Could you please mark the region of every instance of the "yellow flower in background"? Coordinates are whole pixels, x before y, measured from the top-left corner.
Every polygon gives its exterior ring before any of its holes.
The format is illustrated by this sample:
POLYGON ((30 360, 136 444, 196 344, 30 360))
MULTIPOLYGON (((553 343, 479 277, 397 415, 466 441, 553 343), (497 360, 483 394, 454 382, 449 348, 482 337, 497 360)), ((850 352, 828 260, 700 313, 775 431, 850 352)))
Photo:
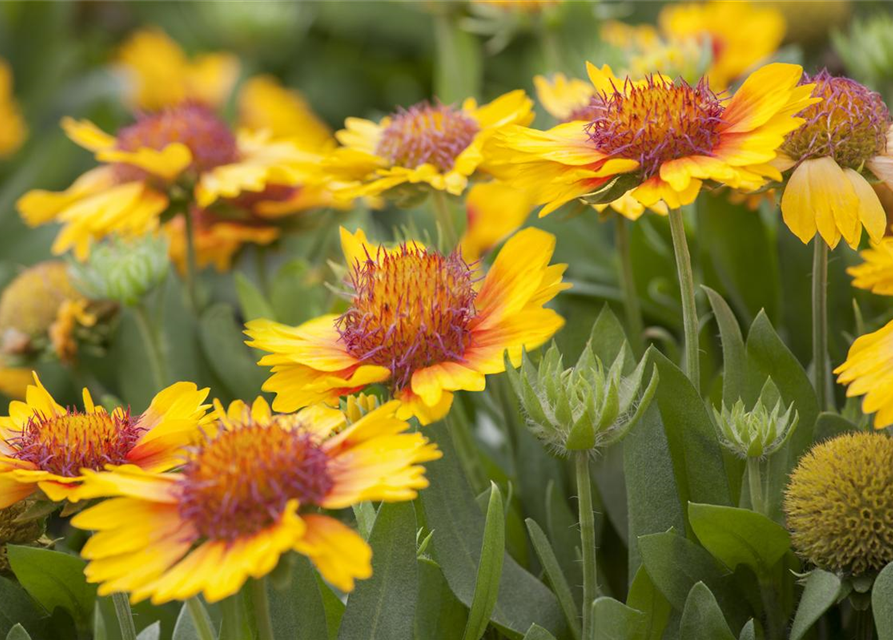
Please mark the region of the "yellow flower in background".
POLYGON ((193 383, 179 382, 158 393, 142 415, 132 416, 129 409, 118 407, 110 413, 95 405, 87 388, 83 392, 84 411, 59 406, 34 373, 34 385, 27 387, 25 402, 13 401, 9 406, 9 416, 0 418, 0 508, 4 508, 30 496, 39 489, 52 501, 76 501, 91 497, 83 492, 84 470, 103 470, 110 465, 153 472, 165 471, 181 464, 180 449, 196 440, 207 406, 202 404, 208 394, 208 389, 200 390, 193 383))
POLYGON ((449 411, 455 390, 483 391, 486 375, 505 371, 504 353, 507 349, 513 363, 520 363, 522 350, 535 348, 550 339, 564 324, 563 318, 543 305, 569 286, 561 281, 566 265, 549 265, 556 241, 553 235, 530 227, 518 232, 504 246, 482 281, 457 251, 447 256, 413 242, 389 249, 369 243, 361 230, 352 234, 341 228, 342 246, 349 270, 350 308, 342 315, 325 315, 294 328, 264 319, 247 323, 248 345, 269 353, 258 364, 272 367, 272 374, 262 389, 276 393, 275 409, 288 412, 317 402, 337 403, 339 397, 376 383, 386 383, 394 398, 401 401, 400 418, 415 416, 424 424, 439 420, 449 411))
POLYGON ((538 13, 561 4, 564 0, 472 0, 473 5, 484 7, 490 7, 508 12, 516 12, 530 14, 538 13))
POLYGON ((364 501, 409 501, 428 485, 421 463, 440 458, 441 452, 419 433, 406 433, 410 426, 395 417, 397 402, 388 403, 349 425, 342 411, 314 406, 292 415, 272 414, 265 400, 258 399, 250 406, 238 400, 226 410, 216 402, 216 420, 207 438, 185 451, 185 464, 177 473, 153 473, 127 466, 108 473, 88 473, 85 489, 90 496, 112 498, 77 515, 71 523, 80 528, 97 531, 81 550, 88 563, 85 573, 89 582, 100 583, 99 594, 129 592, 134 603, 150 598, 155 605, 200 595, 212 603, 237 593, 249 577, 260 578, 274 570, 281 555, 293 550, 308 556, 325 580, 344 592, 352 591, 356 580, 371 577, 371 549, 358 533, 318 509, 343 509, 364 501))
POLYGON ((485 167, 487 159, 481 151, 485 141, 496 132, 509 124, 529 124, 533 119, 532 102, 521 89, 506 94, 487 104, 478 106, 475 100, 468 98, 459 109, 449 105, 420 103, 386 117, 377 123, 359 118, 348 118, 343 129, 335 134, 342 146, 333 152, 324 165, 335 179, 346 183, 343 192, 348 197, 387 195, 388 191, 405 184, 424 185, 456 195, 463 194, 470 178, 485 167))
POLYGON ((4 358, 0 357, 0 393, 10 398, 19 400, 24 399, 27 388, 32 380, 32 373, 30 369, 19 367, 12 367, 7 364, 4 358))
POLYGON ((136 31, 120 48, 118 61, 127 78, 127 100, 133 109, 155 111, 176 106, 188 101, 214 107, 226 102, 239 75, 239 61, 234 55, 215 53, 200 55, 190 59, 177 43, 157 27, 136 31))
POLYGON ((876 413, 873 422, 875 429, 884 428, 893 424, 893 320, 877 331, 863 335, 856 339, 850 348, 845 362, 835 369, 834 373, 838 375, 837 383, 847 386, 846 397, 864 396, 862 403, 862 411, 866 414, 876 413))
POLYGON ((596 92, 592 119, 567 122, 544 132, 520 126, 508 126, 494 135, 488 146, 489 168, 499 178, 532 191, 538 204, 545 204, 539 215, 545 216, 569 201, 590 196, 620 177, 633 188, 628 195, 647 208, 662 202, 672 209, 693 202, 705 180, 744 190, 757 190, 770 179, 781 180, 781 173, 770 165, 786 135, 804 122, 794 115, 820 99, 809 97, 813 85, 798 85, 803 70, 797 65, 771 64, 753 73, 729 101, 721 99, 702 82, 694 86, 657 75, 638 81, 616 79, 608 66, 599 69, 589 63, 589 75, 596 92))
POLYGON ((714 90, 724 89, 748 72, 767 61, 778 48, 784 38, 786 22, 782 13, 774 8, 748 2, 732 2, 715 0, 705 3, 669 3, 663 7, 658 19, 661 31, 668 40, 675 42, 693 38, 700 44, 709 48, 713 58, 706 74, 711 86, 714 90))
POLYGON ((210 109, 198 104, 186 103, 160 112, 140 116, 135 123, 120 130, 116 136, 109 135, 87 121, 63 120, 63 128, 72 140, 95 153, 96 159, 105 164, 84 174, 63 192, 31 191, 18 200, 17 206, 24 219, 31 227, 57 221, 64 226, 51 248, 56 255, 72 249, 79 260, 89 256, 91 242, 115 233, 125 238, 142 236, 157 229, 160 217, 170 206, 170 193, 175 187, 188 196, 187 188, 194 182, 194 201, 205 208, 223 198, 234 198, 245 192, 261 192, 270 184, 294 184, 300 182, 316 157, 302 152, 291 142, 270 140, 269 134, 242 131, 237 134, 210 109))
POLYGON ((22 145, 27 137, 28 129, 18 104, 13 93, 13 79, 11 67, 5 60, 0 59, 0 121, 4 125, 0 129, 0 158, 5 158, 15 153, 22 145))
POLYGON ((786 173, 787 181, 780 203, 785 224, 806 244, 818 233, 831 249, 835 248, 842 237, 852 248, 857 247, 864 227, 873 242, 879 242, 887 226, 886 214, 876 193, 863 174, 866 170, 889 185, 893 185, 893 148, 888 140, 891 124, 890 114, 880 95, 847 78, 831 76, 826 70, 811 78, 804 78, 804 82, 814 82, 813 96, 822 99, 799 114, 805 123, 789 134, 773 164, 786 173))
POLYGON ((881 241, 860 253, 863 263, 848 268, 847 273, 853 277, 853 286, 861 289, 868 290, 877 295, 893 295, 893 237, 884 237, 881 241))
MULTIPOLYGON (((603 41, 622 51, 626 56, 624 72, 633 77, 643 77, 650 74, 659 73, 674 78, 679 76, 689 81, 695 82, 704 74, 708 60, 701 44, 696 37, 662 37, 656 28, 650 25, 628 25, 619 21, 609 20, 603 24, 600 34, 603 41)), ((711 84, 717 90, 725 87, 716 87, 711 84)))
POLYGON ((497 181, 474 184, 469 190, 465 202, 467 218, 466 230, 460 242, 461 258, 470 263, 476 261, 502 241, 521 227, 533 208, 534 202, 528 193, 497 181))

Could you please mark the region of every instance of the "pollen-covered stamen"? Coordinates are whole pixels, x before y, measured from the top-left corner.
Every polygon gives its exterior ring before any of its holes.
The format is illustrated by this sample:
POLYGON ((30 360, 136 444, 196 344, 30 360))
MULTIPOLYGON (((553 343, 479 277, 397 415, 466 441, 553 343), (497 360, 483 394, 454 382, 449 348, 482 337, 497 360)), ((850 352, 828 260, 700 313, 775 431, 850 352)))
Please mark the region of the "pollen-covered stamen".
POLYGON ((394 389, 400 389, 408 385, 415 371, 439 362, 462 361, 470 339, 470 323, 475 314, 473 270, 457 252, 448 256, 414 245, 404 245, 389 254, 380 248, 377 256, 351 266, 352 306, 338 321, 338 330, 348 352, 359 360, 391 369, 394 389))
POLYGON ((205 441, 190 451, 179 482, 180 499, 179 508, 181 517, 191 522, 201 537, 216 540, 231 540, 258 532, 276 522, 281 516, 288 502, 295 499, 302 505, 317 505, 334 485, 327 470, 328 457, 305 427, 292 416, 277 416, 269 425, 263 425, 251 422, 234 426, 205 441))
POLYGON ((14 451, 12 457, 35 464, 39 469, 67 477, 78 477, 83 468, 100 470, 109 464, 118 465, 127 463, 127 455, 145 432, 144 428, 137 426, 137 421, 131 418, 130 412, 108 414, 103 412, 91 413, 81 413, 75 410, 68 410, 64 415, 46 417, 38 414, 32 416, 19 434, 6 440, 14 451))
MULTIPOLYGON (((172 143, 179 142, 189 148, 193 158, 192 169, 197 172, 207 171, 216 167, 233 162, 238 158, 236 140, 228 125, 209 108, 201 104, 187 103, 153 113, 140 115, 135 123, 120 130, 117 136, 117 148, 133 152, 140 148, 162 149, 172 143)), ((143 169, 120 162, 115 168, 121 180, 144 178, 146 174, 143 169)))
POLYGON ((406 109, 402 109, 392 117, 391 122, 382 134, 376 150, 377 155, 386 158, 395 165, 410 168, 415 168, 426 163, 431 164, 441 171, 448 171, 453 168, 455 161, 459 154, 469 146, 479 130, 478 124, 470 117, 448 105, 433 105, 423 102, 406 109))
POLYGON ((879 94, 848 78, 831 76, 826 69, 811 78, 804 75, 801 84, 816 83, 811 96, 823 98, 821 102, 809 106, 798 115, 806 121, 800 128, 788 135, 781 149, 796 161, 822 157, 831 157, 841 166, 859 170, 865 162, 886 150, 886 134, 891 122, 889 110, 879 94))
POLYGON ((635 86, 628 78, 623 91, 616 90, 596 96, 595 102, 602 102, 600 108, 587 127, 590 138, 599 150, 613 156, 638 161, 645 178, 655 175, 664 162, 693 155, 711 155, 719 139, 718 127, 722 122, 723 107, 720 99, 703 80, 694 87, 683 81, 675 83, 663 77, 651 75, 643 85, 635 86))

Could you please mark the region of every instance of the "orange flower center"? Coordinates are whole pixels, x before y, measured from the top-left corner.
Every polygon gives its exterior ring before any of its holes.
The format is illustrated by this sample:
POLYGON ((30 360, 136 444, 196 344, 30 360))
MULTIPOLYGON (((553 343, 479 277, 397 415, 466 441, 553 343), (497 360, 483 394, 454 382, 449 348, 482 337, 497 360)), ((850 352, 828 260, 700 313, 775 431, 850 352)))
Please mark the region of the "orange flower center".
POLYGON ((591 107, 595 113, 586 129, 597 148, 612 156, 638 161, 646 178, 657 174, 661 165, 668 161, 694 155, 711 155, 719 139, 718 126, 722 121, 723 108, 721 101, 703 80, 694 87, 681 80, 678 84, 659 76, 650 76, 643 85, 635 86, 628 78, 623 91, 617 90, 597 96, 591 107))
POLYGON ((464 113, 446 105, 432 105, 425 103, 419 103, 394 115, 389 126, 383 132, 376 151, 377 155, 388 159, 392 164, 409 168, 415 168, 426 163, 434 166, 440 171, 448 171, 452 169, 459 154, 469 146, 479 130, 478 124, 464 113))
POLYGON ((887 130, 890 125, 890 113, 879 94, 848 78, 832 76, 824 70, 812 78, 804 76, 801 84, 814 82, 816 86, 811 94, 824 100, 807 108, 798 115, 806 120, 805 124, 790 134, 782 147, 783 151, 797 161, 811 158, 831 157, 841 166, 860 170, 866 161, 885 151, 887 130))
MULTIPOLYGON (((145 148, 160 150, 173 143, 181 143, 188 147, 193 157, 192 169, 200 173, 235 161, 238 156, 236 141, 228 125, 208 107, 192 103, 185 103, 159 112, 139 116, 136 122, 118 132, 117 147, 129 151, 145 148)), ((131 165, 121 163, 115 167, 121 181, 145 178, 146 174, 144 170, 131 165)))
POLYGON ((181 517, 192 522, 199 534, 206 539, 231 540, 255 533, 278 521, 290 500, 298 500, 301 505, 318 505, 334 484, 327 471, 328 457, 305 428, 291 416, 276 416, 268 426, 255 423, 236 424, 233 429, 222 429, 217 435, 190 451, 181 475, 179 508, 181 517))
POLYGON ((110 415, 104 412, 84 413, 70 410, 63 415, 48 417, 36 414, 31 417, 20 433, 6 442, 14 449, 14 458, 35 464, 38 468, 64 477, 78 477, 83 468, 99 470, 109 464, 118 465, 126 463, 128 454, 145 431, 132 420, 128 411, 122 415, 110 415))
POLYGON ((461 361, 471 338, 470 323, 475 314, 474 302, 473 271, 458 252, 448 256, 413 245, 404 245, 390 254, 380 248, 376 257, 351 266, 352 306, 338 321, 339 334, 349 353, 360 360, 390 368, 395 389, 400 389, 409 384, 413 372, 439 362, 461 361))

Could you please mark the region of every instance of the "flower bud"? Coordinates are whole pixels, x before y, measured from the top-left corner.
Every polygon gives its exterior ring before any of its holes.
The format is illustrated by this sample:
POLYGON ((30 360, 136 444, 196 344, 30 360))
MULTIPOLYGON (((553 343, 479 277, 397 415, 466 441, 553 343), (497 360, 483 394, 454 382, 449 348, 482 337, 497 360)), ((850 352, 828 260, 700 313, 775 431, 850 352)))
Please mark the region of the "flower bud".
POLYGON ((652 365, 652 373, 647 385, 643 385, 647 364, 647 357, 643 358, 631 373, 624 374, 624 364, 631 360, 626 343, 608 369, 594 353, 588 342, 575 367, 563 370, 562 356, 553 343, 538 366, 534 366, 527 354, 523 353, 521 368, 517 371, 506 358, 506 369, 513 388, 519 399, 527 418, 528 425, 534 434, 562 455, 572 451, 591 450, 611 445, 620 440, 631 429, 644 413, 651 401, 658 382, 657 367, 652 365))
POLYGON ((719 439, 722 445, 738 456, 745 458, 759 458, 771 456, 787 442, 799 422, 799 415, 793 408, 793 403, 785 409, 774 385, 769 379, 763 393, 749 412, 740 398, 729 411, 724 402, 721 411, 713 408, 719 439), (770 410, 766 408, 770 405, 774 407, 770 410))
POLYGON ((86 263, 72 263, 74 279, 79 289, 90 298, 111 300, 130 306, 137 304, 143 297, 163 281, 167 274, 169 267, 167 243, 163 237, 146 237, 127 241, 116 238, 95 247, 86 263))

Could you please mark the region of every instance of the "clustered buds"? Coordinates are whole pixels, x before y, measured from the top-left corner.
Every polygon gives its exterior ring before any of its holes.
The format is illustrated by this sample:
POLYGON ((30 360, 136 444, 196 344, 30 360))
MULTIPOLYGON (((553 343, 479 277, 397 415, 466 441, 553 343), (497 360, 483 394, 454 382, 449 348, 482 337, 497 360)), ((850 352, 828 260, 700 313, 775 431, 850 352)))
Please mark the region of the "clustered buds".
POLYGON ((729 411, 724 402, 721 410, 713 409, 719 437, 721 444, 735 454, 743 458, 760 458, 770 456, 777 451, 787 442, 797 425, 800 416, 793 409, 793 403, 785 409, 781 399, 777 399, 771 410, 766 407, 770 404, 762 395, 751 410, 747 410, 743 401, 739 399, 729 411))
POLYGON ((74 279, 79 289, 90 298, 111 300, 129 306, 135 305, 148 293, 161 283, 167 275, 169 264, 166 240, 162 237, 147 236, 138 240, 126 241, 119 239, 113 239, 94 248, 87 263, 72 263, 74 279))
POLYGON ((521 368, 517 371, 507 360, 506 367, 509 379, 526 415, 528 424, 533 433, 560 454, 564 455, 572 451, 586 451, 608 446, 622 439, 642 416, 652 400, 658 381, 657 368, 653 365, 650 379, 643 389, 648 358, 643 358, 630 373, 633 362, 626 343, 608 369, 593 352, 589 342, 575 365, 572 369, 563 369, 562 355, 553 343, 537 368, 527 354, 523 354, 521 368))

